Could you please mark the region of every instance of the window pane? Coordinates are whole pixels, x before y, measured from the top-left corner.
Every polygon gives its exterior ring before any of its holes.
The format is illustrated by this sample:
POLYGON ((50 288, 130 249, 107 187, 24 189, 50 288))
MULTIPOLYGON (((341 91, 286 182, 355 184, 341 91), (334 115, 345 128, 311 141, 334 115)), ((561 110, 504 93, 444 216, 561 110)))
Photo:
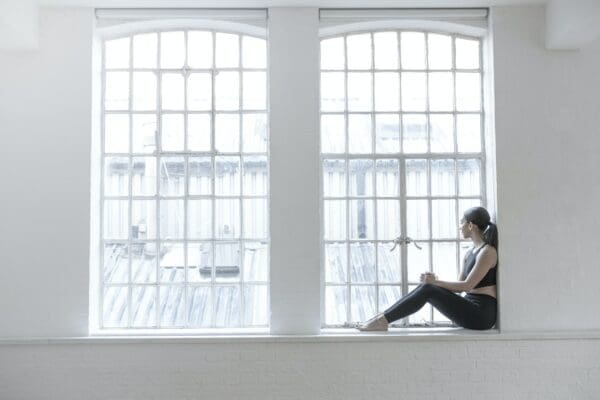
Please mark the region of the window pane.
POLYGON ((371 69, 371 34, 360 34, 358 35, 351 35, 347 36, 346 44, 347 48, 347 55, 348 69, 371 69))
POLYGON ((428 86, 429 90, 429 107, 430 111, 452 111, 454 106, 454 86, 452 77, 452 73, 440 72, 430 73, 428 86))
POLYGON ((155 110, 157 106, 156 95, 156 90, 157 80, 155 72, 133 72, 133 110, 155 110))
POLYGON ((204 31, 189 31, 187 41, 188 48, 187 51, 187 63, 189 67, 199 69, 206 69, 212 67, 213 59, 213 52, 212 33, 204 31))
POLYGON ((344 243, 329 243, 325 245, 325 282, 339 283, 343 283, 347 282, 347 245, 344 243))
POLYGON ((376 288, 373 286, 351 286, 351 321, 364 321, 376 314, 376 288))
POLYGON ((216 54, 215 63, 217 68, 234 68, 239 66, 239 36, 237 35, 225 33, 216 33, 216 44, 215 48, 216 54))
POLYGON ((341 37, 337 38, 322 40, 320 43, 320 49, 321 69, 326 70, 339 70, 344 69, 344 39, 341 37))
POLYGON ((128 296, 129 290, 127 286, 105 286, 103 296, 103 328, 123 328, 128 326, 128 296))
POLYGON ((399 300, 402 296, 401 292, 401 288, 397 286, 379 286, 379 306, 378 311, 383 312, 386 310, 399 300))
POLYGON ((420 274, 430 270, 429 252, 430 244, 422 242, 417 244, 422 248, 420 249, 413 245, 409 245, 407 248, 407 265, 408 279, 409 283, 418 283, 420 278, 420 274))
POLYGON ((267 158, 264 156, 249 156, 243 158, 243 193, 246 195, 268 195, 268 187, 267 158))
POLYGON ((403 69, 425 69, 425 36, 423 33, 415 32, 401 32, 401 63, 403 69))
POLYGON ((329 325, 340 325, 347 321, 348 291, 345 286, 326 286, 325 291, 325 322, 329 325))
POLYGON ((375 249, 373 243, 350 243, 350 278, 352 283, 368 283, 375 282, 376 278, 375 257, 375 249))
POLYGON ((240 278, 241 265, 240 260, 240 246, 239 242, 217 242, 215 245, 215 280, 221 282, 239 282, 240 278))
POLYGON ((458 111, 477 111, 481 110, 481 77, 479 73, 456 73, 456 107, 458 111))
POLYGON ((349 144, 349 152, 359 154, 372 153, 372 123, 370 114, 348 114, 349 144))
POLYGON ((128 245, 121 243, 108 243, 104 245, 103 262, 103 279, 104 283, 127 283, 129 278, 129 270, 128 266, 129 258, 128 245))
POLYGON ((374 205, 372 200, 352 200, 349 202, 350 210, 350 239, 374 239, 374 205))
POLYGON ((244 250, 243 257, 244 279, 245 282, 267 282, 269 274, 268 267, 268 258, 269 256, 267 243, 261 242, 244 242, 243 248, 244 250))
POLYGON ((377 200, 377 240, 391 240, 400 236, 400 206, 398 200, 377 200))
POLYGON ((107 40, 105 43, 105 66, 107 69, 116 68, 129 68, 130 41, 129 36, 125 38, 118 39, 112 40, 107 40))
POLYGON ((400 119, 398 114, 376 114, 375 118, 376 140, 376 153, 384 154, 397 153, 400 151, 400 127, 399 125, 400 119))
POLYGON ((189 311, 188 316, 188 322, 190 327, 202 328, 211 327, 212 309, 211 288, 207 286, 190 286, 188 289, 188 307, 189 311))
POLYGON ((428 193, 428 186, 427 161, 418 159, 408 159, 406 162, 406 192, 407 196, 426 196, 428 193))
POLYGON ((220 71, 215 78, 215 108, 218 110, 239 110, 240 105, 239 100, 240 93, 239 92, 240 83, 239 82, 240 78, 238 72, 234 72, 220 71))
POLYGON ((156 151, 156 116, 153 114, 133 114, 132 119, 132 151, 135 153, 152 153, 156 151))
POLYGON ((161 68, 183 68, 185 57, 185 40, 183 32, 164 32, 160 34, 161 44, 161 53, 160 62, 161 68))
POLYGON ((454 119, 452 114, 433 114, 429 116, 430 130, 430 144, 431 152, 446 153, 454 152, 454 119))
POLYGON ((454 160, 444 159, 439 160, 431 160, 431 194, 434 196, 450 196, 455 195, 456 191, 455 187, 456 183, 455 172, 455 164, 454 160))
POLYGON ((212 199, 206 199, 194 200, 190 199, 188 202, 188 212, 187 216, 188 220, 188 239, 210 239, 212 236, 212 199))
POLYGON ((457 224, 458 219, 456 215, 456 200, 432 200, 432 237, 435 239, 456 238, 458 229, 457 224))
POLYGON ((223 156, 219 157, 215 157, 215 194, 219 195, 238 196, 240 195, 240 178, 241 172, 240 157, 230 156, 223 156))
POLYGON ((247 36, 243 36, 242 41, 242 63, 244 68, 266 68, 267 54, 267 43, 264 39, 247 36))
POLYGON ((400 98, 399 87, 399 73, 375 73, 375 111, 395 111, 399 110, 399 102, 400 98))
POLYGON ((350 196, 373 196, 373 160, 363 159, 349 160, 349 182, 350 196))
POLYGON ((160 235, 161 239, 183 239, 184 229, 184 204, 183 200, 161 200, 160 205, 160 235))
POLYGON ((182 282, 185 280, 185 268, 184 243, 163 243, 160 247, 159 274, 161 282, 169 283, 182 282))
POLYGON ((129 72, 107 72, 105 80, 105 110, 127 110, 129 107, 129 72))
POLYGON ((396 32, 380 32, 373 35, 374 41, 374 47, 375 69, 398 69, 398 40, 396 32))
POLYGON ((482 147, 481 140, 481 118, 479 114, 457 114, 457 137, 458 151, 463 153, 476 152, 481 152, 482 147))
POLYGON ((410 238, 415 239, 429 239, 429 206, 427 200, 407 200, 407 233, 410 238))
POLYGON ((215 231, 215 237, 222 239, 231 239, 240 237, 240 199, 217 199, 215 202, 215 224, 216 222, 215 231))
POLYGON ((139 240, 156 239, 156 200, 132 200, 132 207, 131 238, 134 240, 139 240))
POLYGON ((321 115, 321 153, 343 153, 345 150, 345 119, 344 115, 321 115))
POLYGON ((129 205, 127 200, 104 200, 104 239, 128 239, 128 213, 129 205))
POLYGON ((160 194, 163 196, 183 196, 185 192, 185 161, 183 157, 162 157, 160 167, 160 194))
POLYGON ((402 97, 402 109, 405 111, 425 111, 427 106, 426 73, 408 72, 406 73, 402 73, 401 79, 402 79, 401 85, 402 89, 401 93, 402 97))
POLYGON ((428 34, 428 65, 429 69, 452 69, 452 48, 451 37, 447 35, 431 34, 428 34))
POLYGON ((346 213, 346 201, 330 200, 324 200, 324 236, 326 240, 338 240, 347 238, 346 227, 347 218, 346 213))
POLYGON ((211 157, 190 157, 188 160, 188 175, 189 179, 188 184, 188 193, 191 195, 210 195, 212 192, 212 183, 213 171, 211 157))
POLYGON ((212 278, 212 265, 213 261, 212 252, 212 247, 211 243, 187 243, 187 282, 210 282, 212 278))
POLYGON ((239 114, 217 114, 215 117, 215 149, 220 152, 239 152, 240 144, 240 125, 239 114))
POLYGON ((129 192, 129 159, 125 157, 105 157, 104 166, 104 194, 107 196, 127 196, 129 192))
POLYGON ((157 281, 157 247, 155 242, 150 243, 135 243, 131 245, 132 250, 131 259, 132 281, 136 283, 153 283, 157 281))
POLYGON ((156 300, 157 292, 156 287, 148 286, 134 286, 132 289, 132 327, 156 327, 156 300))
POLYGON ((252 114, 243 114, 243 124, 242 128, 243 132, 243 152, 249 153, 254 152, 259 153, 263 153, 267 151, 267 121, 266 114, 260 113, 252 114))
POLYGON ((400 256, 398 251, 389 251, 393 247, 392 243, 382 243, 378 245, 378 278, 379 282, 401 282, 400 256))
POLYGON ((183 110, 184 106, 184 76, 180 73, 164 73, 162 76, 161 88, 162 94, 161 92, 162 108, 164 110, 183 110))
POLYGON ((321 74, 321 111, 345 111, 345 75, 341 72, 326 72, 321 74))
POLYGON ((266 76, 266 72, 243 72, 243 108, 246 110, 266 110, 266 96, 267 98, 266 89, 267 89, 266 76))
POLYGON ((245 309, 244 310, 244 319, 243 324, 246 326, 264 326, 268 325, 268 314, 267 310, 268 300, 268 287, 265 285, 245 285, 244 290, 245 309))
POLYGON ((459 194, 462 196, 477 196, 481 194, 480 182, 481 176, 481 172, 480 161, 475 159, 470 159, 466 160, 459 160, 457 163, 457 167, 459 182, 459 194))
POLYGON ((326 197, 342 197, 346 196, 346 161, 338 159, 327 159, 323 161, 323 195, 326 197))
POLYGON ((158 37, 156 33, 145 34, 135 35, 133 38, 133 64, 134 68, 156 68, 157 60, 157 47, 158 37))
POLYGON ((373 107, 372 94, 372 73, 347 73, 348 107, 348 111, 371 111, 373 107))
POLYGON ((379 197, 394 197, 398 196, 399 186, 399 162, 395 159, 382 159, 376 161, 376 195, 379 197))
POLYGON ((214 290, 215 294, 215 327, 235 327, 240 325, 241 304, 240 299, 240 289, 239 285, 230 285, 226 286, 215 286, 214 290))
POLYGON ((432 253, 433 259, 433 272, 437 275, 440 280, 453 281, 458 278, 457 263, 457 247, 455 242, 440 242, 436 243, 433 243, 432 253))
POLYGON ((187 83, 187 106, 188 110, 211 110, 212 106, 212 77, 210 73, 192 73, 188 76, 187 83))
POLYGON ((184 133, 184 118, 183 114, 165 114, 162 116, 161 137, 161 147, 163 151, 180 151, 184 150, 184 140, 185 142, 184 133))
POLYGON ((156 194, 156 158, 152 157, 134 157, 132 161, 132 194, 135 196, 152 196, 156 194))
POLYGON ((456 69, 478 69, 480 64, 479 61, 479 40, 469 40, 457 38, 455 43, 456 49, 456 69))
POLYGON ((267 203, 266 199, 243 199, 244 231, 244 238, 249 239, 265 239, 268 235, 268 218, 267 203))
POLYGON ((159 295, 160 299, 159 310, 160 326, 168 328, 182 327, 186 324, 185 305, 185 290, 183 286, 167 285, 169 286, 160 286, 159 295))
POLYGON ((427 134, 427 116, 420 114, 404 114, 402 118, 403 146, 404 153, 425 153, 427 150, 427 141, 428 143, 427 134))
POLYGON ((187 138, 188 142, 187 144, 190 151, 202 151, 206 152, 211 150, 211 116, 208 114, 188 114, 187 138))
POLYGON ((125 153, 129 151, 129 115, 113 114, 108 114, 105 116, 104 137, 104 149, 105 153, 125 153))

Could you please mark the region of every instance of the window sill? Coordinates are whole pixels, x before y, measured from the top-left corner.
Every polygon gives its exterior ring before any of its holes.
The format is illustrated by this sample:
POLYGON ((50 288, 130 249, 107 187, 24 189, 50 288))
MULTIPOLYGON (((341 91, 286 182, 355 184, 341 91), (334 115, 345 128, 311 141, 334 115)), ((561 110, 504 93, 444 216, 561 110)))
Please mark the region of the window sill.
POLYGON ((259 333, 241 333, 189 335, 160 335, 156 334, 148 335, 102 335, 83 337, 40 337, 18 338, 0 338, 0 346, 7 345, 54 345, 77 344, 193 344, 256 343, 329 343, 352 342, 426 342, 449 341, 501 341, 546 340, 576 340, 581 339, 600 340, 600 330, 586 331, 550 331, 502 333, 497 330, 481 331, 466 330, 461 328, 406 328, 402 329, 393 329, 388 332, 361 333, 343 329, 331 329, 323 330, 320 335, 271 335, 267 332, 259 333))

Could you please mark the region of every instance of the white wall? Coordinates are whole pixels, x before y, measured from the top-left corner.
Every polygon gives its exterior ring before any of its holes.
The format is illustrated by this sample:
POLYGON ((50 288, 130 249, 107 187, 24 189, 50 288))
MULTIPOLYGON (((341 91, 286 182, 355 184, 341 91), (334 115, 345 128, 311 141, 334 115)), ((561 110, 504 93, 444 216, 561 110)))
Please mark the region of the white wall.
MULTIPOLYGON (((219 398, 362 398, 375 393, 377 398, 418 398, 423 399, 474 398, 591 399, 600 397, 599 339, 505 340, 501 337, 470 341, 438 340, 413 342, 402 339, 277 343, 233 342, 161 344, 91 343, 86 344, 0 343, 0 399, 190 398, 208 395, 219 398)), ((600 149, 597 91, 600 87, 600 42, 580 52, 549 52, 543 49, 543 8, 495 8, 494 13, 498 220, 501 231, 500 301, 502 329, 506 331, 535 331, 600 329, 600 314, 594 308, 600 301, 599 247, 594 240, 599 217, 594 211, 600 201, 600 173, 595 161, 600 149)), ((0 52, 0 182, 3 194, 0 211, 0 337, 61 336, 85 336, 87 331, 91 76, 92 10, 86 9, 41 11, 40 51, 27 53, 0 52)))

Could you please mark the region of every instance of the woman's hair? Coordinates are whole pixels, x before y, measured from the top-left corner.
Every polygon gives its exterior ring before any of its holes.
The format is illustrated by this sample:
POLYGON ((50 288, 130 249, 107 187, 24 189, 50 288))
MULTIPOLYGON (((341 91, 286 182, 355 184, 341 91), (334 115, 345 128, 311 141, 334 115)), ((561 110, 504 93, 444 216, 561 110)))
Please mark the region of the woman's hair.
POLYGON ((464 219, 466 222, 470 222, 476 225, 482 233, 484 242, 487 244, 492 246, 497 249, 498 247, 498 236, 497 225, 491 221, 491 217, 486 209, 482 207, 474 207, 464 211, 464 219))

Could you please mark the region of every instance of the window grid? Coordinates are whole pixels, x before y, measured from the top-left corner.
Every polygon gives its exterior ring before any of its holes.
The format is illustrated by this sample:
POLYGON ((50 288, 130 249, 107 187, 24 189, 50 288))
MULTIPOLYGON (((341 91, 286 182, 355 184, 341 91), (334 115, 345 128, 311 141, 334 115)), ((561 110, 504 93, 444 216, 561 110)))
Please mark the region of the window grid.
POLYGON ((105 328, 104 314, 105 290, 109 288, 127 288, 127 324, 109 328, 162 328, 160 316, 161 300, 161 288, 176 287, 183 289, 184 324, 164 326, 169 329, 192 327, 189 322, 189 287, 207 287, 211 289, 210 300, 210 327, 220 327, 216 322, 217 302, 215 296, 215 285, 222 287, 238 287, 240 306, 238 316, 239 323, 231 327, 268 327, 268 320, 258 324, 245 325, 246 316, 245 303, 246 284, 253 284, 253 288, 266 288, 266 314, 268 317, 268 277, 269 251, 268 222, 266 237, 256 237, 245 234, 244 199, 260 199, 265 201, 268 209, 268 147, 262 152, 245 152, 243 148, 243 116, 255 114, 267 115, 266 103, 263 109, 249 109, 243 106, 243 72, 261 71, 266 73, 266 68, 249 68, 243 65, 242 52, 245 38, 251 36, 238 34, 238 68, 224 68, 216 66, 216 34, 226 32, 202 30, 210 33, 213 51, 212 67, 207 69, 188 69, 188 30, 184 30, 184 67, 167 69, 161 67, 161 34, 174 31, 155 30, 150 32, 131 34, 114 39, 128 38, 129 68, 106 68, 106 40, 102 44, 101 101, 101 151, 102 155, 100 197, 101 245, 99 272, 99 327, 105 328), (211 72, 211 96, 212 108, 208 111, 189 111, 187 91, 189 74, 196 71, 211 72), (215 189, 215 168, 217 156, 237 156, 239 160, 238 195, 217 195, 215 189), (188 239, 188 202, 197 199, 211 199, 211 238, 188 239), (211 279, 209 283, 190 282, 188 278, 188 246, 196 243, 211 243, 211 279), (239 280, 232 282, 216 282, 216 243, 237 243, 239 258, 239 280), (222 239, 217 237, 216 226, 216 203, 218 199, 238 199, 238 214, 239 238, 222 239), (133 218, 132 220, 133 204, 137 200, 153 200, 155 209, 155 239, 134 240, 132 234, 133 218), (238 114, 238 134, 239 152, 216 151, 215 130, 215 114, 238 114), (107 153, 105 146, 105 117, 107 113, 111 115, 126 115, 129 123, 127 152, 107 153), (134 153, 133 148, 133 114, 156 115, 155 150, 150 153, 134 153), (210 156, 212 170, 211 183, 211 195, 189 195, 189 157, 210 156), (178 196, 161 194, 161 169, 164 158, 175 155, 183 157, 184 179, 183 183, 184 193, 178 196), (169 243, 182 245, 184 281, 163 282, 159 273, 160 268, 161 246, 169 243), (157 252, 153 265, 154 282, 132 282, 132 248, 134 244, 154 245, 157 252), (128 110, 106 110, 106 87, 107 69, 111 72, 128 72, 128 110), (216 104, 216 74, 225 71, 238 71, 238 101, 237 110, 218 110, 216 104), (161 204, 168 199, 183 200, 183 234, 181 238, 171 239, 161 237, 161 204), (105 200, 127 200, 127 239, 106 238, 105 209, 105 200), (155 159, 155 195, 133 195, 133 161, 134 157, 151 157, 155 159), (156 102, 153 110, 138 110, 134 108, 134 72, 154 72, 156 77, 156 102), (127 174, 128 184, 127 195, 106 195, 105 190, 105 171, 108 157, 127 158, 127 174), (105 281, 105 248, 109 245, 127 245, 127 281, 114 283, 105 281), (188 115, 205 114, 210 116, 210 141, 211 151, 190 151, 188 144, 188 115), (134 288, 155 288, 154 303, 155 323, 134 327, 132 292, 134 288), (260 156, 267 160, 265 172, 267 185, 264 194, 246 194, 244 183, 245 160, 254 156, 260 156), (162 78, 166 71, 183 74, 183 108, 178 110, 162 110, 162 78), (162 151, 162 115, 176 114, 183 116, 183 151, 162 151), (134 65, 133 54, 134 36, 146 33, 156 34, 156 68, 140 68, 134 65), (246 244, 259 244, 266 247, 266 280, 245 280, 245 254, 246 244))
MULTIPOLYGON (((379 244, 391 241, 379 239, 377 229, 379 199, 399 200, 400 230, 402 236, 406 236, 407 228, 407 200, 421 199, 427 200, 429 237, 416 242, 429 244, 425 249, 428 253, 428 270, 433 271, 434 256, 433 243, 455 243, 455 260, 458 274, 461 268, 461 248, 466 242, 459 237, 458 227, 455 228, 456 238, 433 239, 433 201, 439 199, 454 200, 454 210, 458 220, 460 213, 460 200, 473 200, 486 205, 485 188, 485 173, 484 110, 483 106, 484 98, 482 79, 482 61, 481 41, 477 38, 441 33, 450 38, 451 54, 451 69, 429 69, 429 35, 439 33, 422 31, 410 31, 424 34, 425 42, 425 69, 404 69, 401 52, 403 31, 396 30, 398 61, 397 69, 376 69, 374 34, 384 31, 355 32, 325 38, 321 40, 343 38, 343 69, 321 69, 321 78, 324 72, 343 72, 344 111, 321 110, 321 115, 339 115, 344 117, 344 153, 325 153, 321 148, 321 180, 325 177, 324 160, 345 160, 345 195, 332 197, 324 195, 325 186, 321 186, 321 205, 325 206, 327 200, 341 200, 345 201, 346 227, 345 239, 330 240, 323 236, 322 243, 323 276, 322 285, 322 306, 323 326, 330 327, 345 326, 341 324, 331 324, 326 321, 327 309, 327 287, 346 287, 346 321, 352 321, 352 287, 362 286, 375 287, 375 309, 380 312, 380 287, 389 286, 400 286, 403 296, 409 292, 408 271, 408 256, 406 246, 400 246, 400 283, 379 282, 379 244), (359 283, 351 281, 351 243, 358 242, 350 237, 350 200, 373 200, 373 237, 363 241, 374 245, 375 271, 375 283, 359 283), (453 160, 454 167, 454 196, 432 196, 432 180, 431 161, 427 161, 427 196, 407 196, 406 191, 406 159, 435 160, 440 159, 453 160), (475 72, 479 74, 480 90, 479 111, 457 111, 456 72, 475 72), (425 74, 425 111, 406 111, 402 103, 402 73, 407 71, 417 71, 425 74), (371 77, 371 111, 349 111, 348 98, 348 76, 349 72, 369 72, 371 77), (376 111, 375 82, 375 72, 393 72, 398 74, 398 111, 376 111), (430 111, 430 87, 429 82, 430 72, 451 72, 453 89, 452 99, 453 103, 451 111, 430 111), (391 154, 377 153, 376 115, 399 115, 399 154, 391 154), (376 160, 396 158, 399 162, 399 197, 382 197, 375 193, 377 172, 376 160), (422 153, 404 153, 404 142, 405 134, 403 120, 404 114, 415 114, 424 115, 426 119, 426 137, 427 151, 422 153), (350 154, 349 114, 363 114, 371 116, 371 150, 369 154, 350 154), (452 115, 453 127, 453 153, 432 153, 431 144, 431 126, 430 116, 439 114, 452 115), (350 196, 350 172, 349 161, 355 159, 373 161, 373 196, 350 196), (479 116, 480 151, 475 153, 458 153, 457 114, 479 116), (331 243, 345 243, 346 259, 346 283, 326 282, 326 259, 325 246, 331 243), (348 65, 348 36, 368 33, 371 55, 371 69, 350 69, 348 65), (460 195, 459 187, 458 160, 479 160, 479 194, 471 196, 460 195), (456 38, 462 38, 478 41, 478 57, 479 67, 475 69, 458 69, 456 62, 456 38)), ((433 308, 429 307, 429 320, 425 324, 432 325, 434 318, 433 308)), ((406 318, 394 325, 401 326, 411 325, 406 318)), ((325 225, 322 231, 325 236, 325 225)), ((448 325, 443 323, 434 325, 448 325)))

